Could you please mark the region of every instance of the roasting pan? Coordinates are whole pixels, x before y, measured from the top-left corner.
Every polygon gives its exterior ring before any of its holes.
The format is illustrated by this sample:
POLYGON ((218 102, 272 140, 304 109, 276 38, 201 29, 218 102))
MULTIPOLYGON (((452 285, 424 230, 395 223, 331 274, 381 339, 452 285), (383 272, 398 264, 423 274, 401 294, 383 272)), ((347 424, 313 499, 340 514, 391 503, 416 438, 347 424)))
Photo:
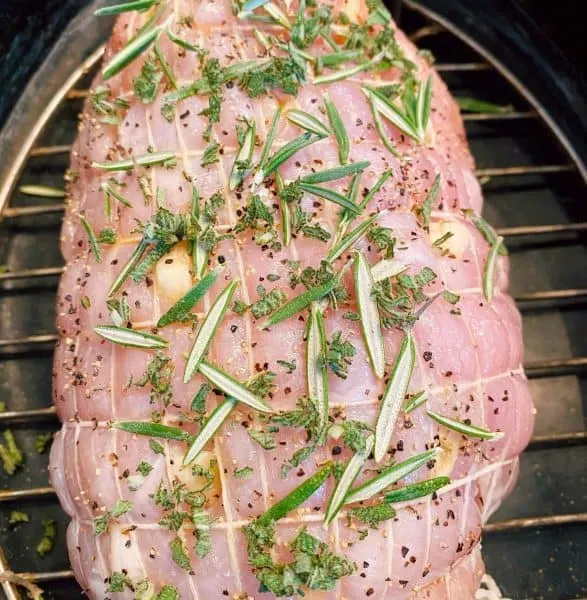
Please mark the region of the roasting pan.
MULTIPOLYGON (((587 326, 587 206, 585 199, 587 176, 587 94, 582 93, 569 68, 514 7, 494 0, 407 0, 401 8, 401 25, 420 45, 434 52, 440 72, 453 93, 515 107, 505 114, 466 114, 466 126, 485 192, 485 214, 506 238, 511 254, 512 290, 524 317, 527 369, 538 410, 535 434, 522 460, 519 485, 493 518, 484 536, 484 553, 488 568, 509 598, 529 600, 563 600, 587 598, 587 326)), ((100 61, 102 43, 109 35, 111 22, 92 18, 92 10, 102 2, 89 2, 67 28, 22 95, 0 135, 0 263, 9 269, 0 273, 0 399, 7 407, 0 415, 0 441, 9 428, 26 455, 26 466, 11 477, 0 471, 0 573, 13 572, 44 587, 45 598, 72 599, 82 596, 70 572, 65 545, 66 519, 48 482, 47 455, 35 451, 35 436, 55 430, 58 424, 51 403, 51 363, 54 341, 54 299, 62 262, 57 244, 63 200, 25 196, 17 190, 21 184, 44 184, 61 187, 84 93, 100 61), (42 558, 36 551, 44 519, 55 519, 58 531, 55 549, 42 558), (31 521, 13 528, 8 521, 13 510, 26 511, 31 521)), ((10 600, 21 598, 15 585, 3 582, 0 593, 10 600)))

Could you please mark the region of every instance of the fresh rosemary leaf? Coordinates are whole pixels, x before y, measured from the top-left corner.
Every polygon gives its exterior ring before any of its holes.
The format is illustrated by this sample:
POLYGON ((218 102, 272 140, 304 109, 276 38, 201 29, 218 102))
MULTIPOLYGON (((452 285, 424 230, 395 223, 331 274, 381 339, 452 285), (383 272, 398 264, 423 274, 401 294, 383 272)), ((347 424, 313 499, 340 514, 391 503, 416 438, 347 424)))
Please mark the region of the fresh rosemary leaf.
POLYGON ((239 14, 238 15, 239 19, 245 17, 254 10, 263 6, 269 2, 269 0, 247 0, 243 5, 239 14))
POLYGON ((358 308, 363 336, 368 352, 373 371, 378 378, 383 378, 385 373, 385 359, 384 344, 378 308, 377 303, 373 296, 373 281, 368 262, 363 253, 357 250, 354 261, 354 276, 358 308))
POLYGON ((154 53, 164 73, 171 85, 173 89, 177 89, 178 87, 176 79, 172 71, 170 66, 161 50, 159 43, 159 39, 156 39, 154 45, 154 53))
MULTIPOLYGON (((383 95, 376 90, 364 87, 362 89, 372 106, 374 111, 383 116, 404 133, 415 140, 420 141, 418 130, 407 116, 399 108, 394 105, 383 95)), ((387 138, 384 134, 383 139, 387 138)))
POLYGON ((285 247, 290 245, 292 233, 292 223, 290 207, 286 199, 281 194, 284 184, 281 174, 276 171, 275 178, 277 190, 280 198, 281 221, 283 236, 283 243, 285 247))
POLYGON ((176 156, 174 152, 157 152, 155 153, 149 153, 128 159, 117 161, 98 163, 92 163, 92 168, 101 169, 110 172, 131 170, 138 166, 148 167, 160 164, 170 163, 176 160, 176 156))
POLYGON ((307 479, 281 500, 275 504, 258 519, 260 523, 268 523, 278 521, 297 508, 310 498, 324 483, 330 475, 332 471, 332 463, 327 463, 313 475, 307 479))
POLYGON ((252 408, 261 412, 272 412, 270 407, 260 398, 254 394, 243 384, 239 382, 220 369, 202 360, 199 365, 198 369, 200 373, 214 385, 228 396, 252 408))
POLYGON ((386 469, 376 476, 355 488, 349 493, 345 500, 345 504, 365 501, 370 499, 401 479, 425 465, 436 457, 438 450, 434 449, 416 455, 406 460, 396 464, 386 469))
POLYGON ((307 184, 314 184, 323 183, 340 179, 354 174, 363 172, 370 164, 369 160, 353 163, 310 174, 302 177, 300 181, 307 184))
POLYGON ((420 391, 420 392, 411 397, 406 405, 405 404, 404 410, 405 414, 408 414, 423 404, 428 401, 428 396, 425 391, 420 391))
POLYGON ((440 190, 440 174, 437 174, 434 179, 433 183, 424 200, 420 209, 420 213, 422 218, 423 224, 426 229, 428 229, 430 224, 430 220, 432 209, 437 198, 440 190))
POLYGON ((293 298, 277 310, 271 315, 260 325, 260 329, 266 329, 275 325, 297 314, 307 307, 313 302, 321 299, 328 295, 338 284, 338 277, 333 277, 328 281, 321 285, 311 288, 300 295, 293 298))
POLYGON ((277 5, 272 2, 266 2, 263 6, 264 10, 270 15, 274 22, 282 26, 286 29, 291 29, 291 24, 287 16, 277 5))
POLYGON ((515 108, 511 105, 500 105, 490 102, 469 97, 454 97, 461 110, 468 112, 479 113, 500 114, 512 112, 515 108))
POLYGON ((261 181, 275 171, 297 152, 305 147, 310 145, 323 138, 320 136, 313 137, 312 132, 306 132, 306 133, 290 141, 283 146, 270 158, 265 166, 261 168, 256 179, 257 180, 261 181))
POLYGON ((347 162, 350 150, 350 141, 345 127, 339 112, 334 103, 326 93, 324 96, 324 105, 327 113, 331 128, 336 138, 339 150, 339 159, 342 165, 347 162))
POLYGON ((377 181, 365 196, 360 205, 361 209, 366 208, 374 196, 381 188, 387 180, 393 173, 391 169, 382 173, 380 177, 377 181))
POLYGON ((104 68, 102 72, 105 81, 116 75, 126 67, 151 46, 162 30, 163 26, 160 25, 142 33, 136 37, 111 59, 109 63, 104 68))
POLYGON ((425 413, 437 422, 447 428, 458 432, 468 436, 488 440, 493 440, 500 439, 504 436, 503 432, 494 432, 484 428, 473 425, 448 417, 439 414, 428 409, 425 413))
POLYGON ((136 330, 115 326, 96 326, 94 329, 95 333, 107 340, 120 345, 148 349, 166 348, 169 344, 167 340, 156 335, 136 330))
POLYGON ((237 405, 237 400, 233 398, 228 398, 217 406, 203 424, 200 430, 195 437, 183 460, 183 466, 188 465, 195 460, 205 446, 210 441, 226 419, 237 405))
POLYGON ((308 113, 298 109, 290 109, 286 115, 288 120, 298 126, 307 131, 322 137, 326 137, 330 135, 330 132, 324 124, 315 117, 308 113))
POLYGON ((331 263, 333 262, 354 245, 358 240, 362 238, 371 226, 380 216, 386 212, 386 210, 371 216, 360 224, 337 243, 330 251, 326 259, 331 263))
POLYGON ((103 182, 100 186, 100 188, 104 193, 108 200, 110 197, 115 199, 125 206, 132 208, 132 205, 129 200, 124 197, 119 191, 115 189, 114 185, 108 182, 103 182))
POLYGON ((401 158, 400 154, 386 134, 381 115, 378 108, 377 99, 374 95, 368 98, 371 111, 375 127, 385 148, 396 158, 401 158))
POLYGON ((373 449, 375 436, 371 435, 367 438, 364 450, 356 452, 348 462, 345 469, 336 486, 328 503, 325 514, 324 523, 327 526, 332 522, 346 501, 348 495, 353 485, 363 466, 373 449))
POLYGON ((26 195, 33 196, 48 198, 65 198, 66 194, 64 190, 44 185, 23 185, 18 188, 20 192, 26 195))
MULTIPOLYGON (((498 236, 495 230, 483 217, 471 209, 464 209, 463 214, 470 219, 487 242, 492 246, 496 243, 498 236)), ((502 243, 499 248, 498 254, 502 255, 507 255, 508 253, 506 246, 502 243)))
POLYGON ((274 115, 270 126, 267 132, 265 143, 262 152, 259 162, 258 168, 262 171, 269 157, 275 138, 276 137, 282 110, 280 105, 276 110, 274 115))
POLYGON ((136 0, 122 3, 104 7, 97 9, 94 13, 95 16, 108 16, 120 14, 125 12, 138 11, 144 11, 152 7, 158 0, 136 0))
POLYGON ((420 88, 417 99, 417 104, 416 123, 418 130, 421 143, 425 137, 429 122, 431 110, 432 90, 432 76, 429 76, 425 85, 421 85, 420 88))
POLYGON ((487 301, 491 303, 494 297, 495 275, 495 269, 500 247, 503 243, 503 237, 499 236, 493 244, 486 261, 483 274, 483 292, 487 301))
POLYGON ((395 503, 408 501, 433 494, 441 488, 449 484, 450 482, 450 477, 441 476, 403 487, 388 493, 385 497, 385 501, 389 503, 395 503))
POLYGON ((241 184, 251 168, 252 159, 253 155, 256 136, 256 125, 254 119, 247 123, 247 127, 241 144, 239 150, 236 154, 231 173, 229 183, 229 189, 232 191, 241 184))
POLYGON ((318 427, 321 437, 325 433, 328 420, 329 409, 328 388, 328 379, 327 366, 324 358, 326 354, 326 339, 323 314, 315 301, 311 306, 311 311, 307 337, 307 370, 306 368, 308 396, 313 402, 318 414, 318 427))
POLYGON ((147 249, 149 244, 143 240, 141 240, 135 249, 127 262, 118 275, 108 291, 108 297, 110 297, 117 292, 124 283, 130 274, 134 269, 147 249))
POLYGON ((187 432, 177 427, 170 426, 159 423, 140 421, 125 421, 113 423, 113 428, 135 434, 158 438, 174 440, 185 442, 191 441, 193 436, 187 432))
POLYGON ((174 43, 185 49, 190 51, 195 52, 199 55, 203 56, 204 50, 200 47, 196 45, 190 43, 176 35, 171 29, 171 27, 167 27, 166 33, 169 39, 174 43))
POLYGON ((299 187, 305 192, 329 201, 334 203, 346 209, 355 214, 360 214, 361 209, 358 207, 345 196, 334 190, 307 183, 300 182, 299 187))
POLYGON ((376 435, 374 455, 376 462, 380 462, 385 458, 399 412, 403 403, 411 377, 415 361, 415 344, 411 330, 406 330, 400 349, 391 372, 387 386, 384 392, 376 427, 376 435))
POLYGON ((345 62, 353 61, 361 57, 363 54, 361 50, 341 50, 336 52, 320 55, 315 57, 317 71, 321 71, 323 67, 334 68, 345 62))
POLYGON ((379 282, 385 279, 394 277, 402 273, 408 269, 410 265, 405 265, 394 259, 383 259, 371 267, 371 274, 372 278, 375 283, 379 282))
POLYGON ((253 30, 253 34, 255 38, 262 47, 268 52, 272 45, 270 40, 265 33, 255 27, 253 30))
POLYGON ((238 282, 234 281, 228 285, 218 297, 207 314, 198 332, 187 361, 184 373, 183 382, 188 383, 206 353, 215 333, 229 306, 238 282))
POLYGON ((187 294, 177 301, 158 321, 157 327, 161 328, 180 320, 185 317, 190 310, 202 299, 212 286, 218 277, 218 271, 214 271, 209 273, 194 286, 190 290, 187 294))
POLYGON ((95 233, 92 227, 85 217, 80 215, 80 220, 87 234, 89 243, 94 253, 97 264, 102 262, 101 252, 96 238, 95 233))
POLYGON ((350 68, 342 70, 336 70, 326 75, 321 75, 315 78, 312 83, 316 85, 331 83, 349 78, 369 68, 374 64, 372 60, 369 60, 350 68))

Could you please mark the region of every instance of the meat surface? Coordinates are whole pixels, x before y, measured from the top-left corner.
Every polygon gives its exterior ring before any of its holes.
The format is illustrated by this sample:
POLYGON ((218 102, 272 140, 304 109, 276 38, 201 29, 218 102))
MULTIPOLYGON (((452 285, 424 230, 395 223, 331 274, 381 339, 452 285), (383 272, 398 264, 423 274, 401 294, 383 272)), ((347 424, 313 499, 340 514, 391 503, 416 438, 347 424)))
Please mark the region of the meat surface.
POLYGON ((478 217, 483 201, 458 109, 440 78, 375 3, 370 12, 362 0, 324 8, 309 6, 301 20, 295 2, 255 9, 260 21, 236 14, 228 0, 176 0, 121 14, 106 50, 105 65, 116 58, 136 33, 158 31, 158 39, 106 81, 100 74, 85 106, 72 156, 67 211, 62 232, 62 249, 67 263, 58 294, 58 342, 54 365, 54 400, 62 425, 51 454, 51 479, 71 520, 67 536, 74 575, 90 598, 266 599, 305 592, 305 599, 473 599, 484 571, 480 550, 483 525, 516 481, 519 455, 532 435, 533 406, 522 365, 521 319, 507 291, 508 262, 492 232, 478 217), (373 453, 364 459, 353 488, 389 466, 434 448, 437 453, 425 464, 361 504, 344 505, 328 527, 323 526, 326 508, 347 462, 371 441, 387 385, 398 389, 403 407, 389 425, 394 432, 378 464, 373 453), (193 462, 183 467, 184 454, 214 409, 226 402, 226 389, 196 371, 184 380, 185 361, 215 300, 234 281, 235 293, 212 338, 205 359, 266 400, 272 413, 263 413, 239 401, 193 462), (412 86, 421 95, 430 75, 432 87, 430 120, 420 141, 383 116, 378 128, 364 89, 391 84, 389 102, 400 109, 412 86), (361 334, 366 318, 356 299, 372 297, 353 280, 357 251, 376 268, 407 267, 376 285, 385 357, 385 375, 377 376, 366 348, 378 335, 361 334), (327 130, 264 177, 259 165, 277 108, 281 107, 269 156, 305 131, 287 117, 294 108, 314 116, 327 130), (323 263, 336 242, 341 220, 340 195, 359 204, 387 170, 390 174, 345 233, 379 213, 371 227, 330 264, 323 263), (325 467, 333 471, 311 496, 262 528, 259 517, 325 467), (341 156, 346 165, 369 161, 359 176, 347 175, 316 185, 340 194, 333 200, 295 186, 299 178, 341 166, 341 156), (156 335, 168 342, 164 349, 141 349, 103 339, 93 328, 111 325, 156 335), (157 329, 158 319, 210 271, 218 276, 205 296, 178 319, 157 329), (314 298, 277 324, 263 328, 264 320, 287 301, 331 280, 341 272, 335 292, 314 298), (433 492, 388 504, 381 499, 389 491, 446 475, 451 481, 433 492), (406 396, 393 371, 402 342, 412 338, 416 354, 406 396), (350 144, 347 159, 325 109, 325 92, 338 111, 350 144), (141 243, 144 262, 111 294, 112 285, 141 243), (320 74, 314 57, 338 54, 344 48, 357 51, 334 69, 326 58, 320 74), (386 511, 379 522, 364 523, 355 508, 375 505, 386 511), (257 59, 251 77, 229 78, 225 68, 257 59), (152 436, 154 423, 185 431, 183 440, 152 436), (253 155, 237 155, 254 123, 253 155), (325 323, 317 354, 304 335, 319 333, 318 321, 325 323), (120 429, 128 421, 151 426, 147 435, 120 429), (236 161, 246 171, 239 186, 229 186, 236 161), (275 21, 275 6, 295 25, 291 32, 275 21), (408 413, 404 405, 422 391, 425 402, 408 413), (292 221, 292 241, 284 243, 284 220, 292 221), (319 419, 327 386, 329 419, 319 419), (342 73, 337 81, 313 82, 319 76, 342 73), (304 68, 293 77, 292 55, 304 68), (481 428, 487 439, 471 435, 471 427, 481 428), (302 531, 311 550, 299 549, 302 531), (441 425, 429 412, 451 419, 441 425), (258 75, 271 60, 272 73, 258 75), (261 540, 274 527, 274 539, 261 540), (287 88, 297 76, 299 89, 287 88), (130 160, 125 171, 116 161, 130 160))

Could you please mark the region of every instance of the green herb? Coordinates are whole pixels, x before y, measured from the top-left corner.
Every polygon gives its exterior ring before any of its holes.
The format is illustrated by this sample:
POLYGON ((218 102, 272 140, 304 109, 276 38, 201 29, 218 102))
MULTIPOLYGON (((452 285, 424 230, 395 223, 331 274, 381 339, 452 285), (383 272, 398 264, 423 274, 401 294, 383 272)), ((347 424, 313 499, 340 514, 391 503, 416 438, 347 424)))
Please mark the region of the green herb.
POLYGON ((50 553, 54 548, 57 535, 57 525, 55 520, 51 519, 44 519, 42 522, 43 530, 43 534, 39 542, 36 547, 36 551, 39 556, 43 557, 50 553))
POLYGON ((245 314, 249 308, 249 306, 245 303, 240 300, 235 300, 235 301, 232 308, 233 312, 238 315, 241 316, 245 314))
POLYGON ((207 314, 199 330, 187 360, 183 380, 187 384, 195 372, 207 351, 212 340, 229 306, 239 281, 233 281, 223 290, 214 303, 207 314))
POLYGON ((148 153, 143 155, 135 156, 129 159, 99 163, 92 163, 92 168, 99 169, 109 172, 124 171, 132 170, 138 166, 147 167, 162 164, 165 166, 171 166, 175 164, 176 156, 174 152, 160 152, 148 153))
POLYGON ((361 320, 361 329, 374 373, 380 379, 384 377, 385 363, 385 355, 384 344, 377 303, 373 295, 373 288, 374 284, 367 260, 361 252, 356 251, 354 262, 355 285, 358 309, 361 320))
POLYGON ((300 150, 324 138, 320 136, 313 136, 311 132, 307 132, 283 145, 267 162, 259 171, 255 178, 256 181, 261 181, 270 175, 275 171, 290 158, 300 150))
POLYGON ((151 57, 150 58, 143 64, 140 75, 133 80, 133 89, 135 97, 139 99, 142 103, 149 104, 155 100, 160 82, 163 77, 163 72, 151 57))
POLYGON ((40 454, 44 454, 47 450, 51 443, 53 438, 53 433, 49 432, 42 434, 38 434, 35 438, 35 447, 36 451, 40 454))
POLYGON ((155 356, 147 366, 145 373, 139 380, 135 381, 131 378, 128 386, 144 387, 150 384, 150 402, 153 403, 161 402, 165 407, 169 405, 172 399, 172 378, 175 367, 171 359, 158 351, 155 356))
POLYGON ((324 104, 331 128, 336 138, 339 149, 339 159, 342 165, 347 162, 350 150, 350 143, 344 123, 336 106, 326 93, 324 96, 324 104))
POLYGON ((142 33, 136 37, 111 59, 109 63, 105 66, 102 72, 105 81, 116 75, 125 68, 148 49, 153 43, 163 28, 162 24, 142 33))
POLYGON ((449 484, 450 482, 450 478, 442 476, 406 486, 389 492, 385 497, 385 502, 390 503, 395 503, 408 501, 433 494, 441 488, 449 484))
POLYGON ((306 79, 306 67, 292 51, 290 46, 290 52, 285 58, 273 57, 246 70, 239 78, 239 85, 252 99, 269 93, 275 89, 281 89, 285 94, 296 96, 300 86, 306 79))
POLYGON ((145 240, 141 240, 131 255, 129 259, 112 284, 108 292, 108 297, 110 297, 117 292, 124 283, 130 274, 135 268, 148 248, 148 244, 145 240))
POLYGON ((97 263, 101 263, 102 259, 100 249, 94 232, 92 227, 88 221, 84 217, 80 215, 80 220, 87 234, 89 243, 94 253, 95 258, 97 263))
POLYGON ((327 260, 332 263, 348 250, 367 233, 375 221, 387 211, 383 211, 374 215, 373 215, 361 223, 347 235, 341 238, 331 249, 327 257, 327 260))
POLYGON ((500 247, 503 243, 503 237, 499 236, 493 245, 489 253, 485 263, 483 275, 483 292, 486 299, 490 304, 493 299, 495 291, 495 270, 500 247))
POLYGON ((125 573, 117 571, 113 571, 108 580, 108 585, 105 591, 116 593, 125 591, 125 589, 133 590, 133 586, 132 581, 125 573))
POLYGON ((202 360, 199 366, 200 373, 229 397, 234 399, 252 408, 261 412, 271 412, 271 408, 260 398, 250 391, 247 387, 218 368, 202 360))
POLYGON ((331 238, 331 234, 326 230, 317 222, 313 222, 310 215, 302 210, 299 204, 297 204, 294 209, 293 216, 293 229, 296 234, 302 233, 308 237, 312 237, 326 243, 331 238))
POLYGON ((267 511, 259 517, 258 521, 262 523, 268 523, 282 519, 310 498, 314 493, 320 489, 332 472, 332 464, 328 463, 307 479, 274 505, 267 511))
MULTIPOLYGON (((256 124, 254 120, 250 121, 245 119, 245 130, 238 135, 239 141, 239 149, 235 157, 229 181, 229 188, 231 191, 241 185, 244 179, 251 169, 255 142, 256 138, 256 124)), ((236 131, 239 132, 238 126, 236 131)))
POLYGON ((217 279, 219 271, 213 271, 207 274, 180 299, 158 320, 157 327, 161 328, 176 322, 182 322, 189 318, 189 311, 205 296, 217 279))
POLYGON ((146 349, 151 349, 164 348, 168 346, 168 341, 158 336, 144 332, 116 326, 96 326, 94 330, 97 335, 112 342, 120 345, 146 349))
POLYGON ((430 189, 427 194, 419 210, 423 223, 424 228, 428 230, 429 228, 432 209, 440 191, 440 174, 437 174, 430 189))
POLYGON ((206 401, 207 397, 211 390, 211 388, 207 383, 202 384, 192 400, 190 408, 192 411, 197 412, 203 414, 206 412, 206 401))
POLYGON ((290 109, 286 116, 289 121, 309 132, 321 137, 326 137, 330 135, 328 128, 319 120, 315 117, 308 113, 298 109, 290 109))
POLYGON ((257 430, 248 429, 247 432, 250 438, 258 444, 265 450, 272 450, 276 448, 276 442, 273 433, 257 430))
POLYGON ((364 450, 356 452, 348 462, 331 496, 326 510, 324 522, 327 526, 333 521, 342 507, 351 488, 373 448, 374 444, 374 436, 371 435, 366 441, 366 446, 364 450))
POLYGON ((96 535, 101 535, 107 531, 112 520, 115 520, 132 510, 132 503, 125 500, 118 500, 111 510, 107 511, 102 515, 94 519, 94 531, 96 535))
POLYGON ((193 436, 180 428, 157 423, 142 421, 123 421, 113 423, 114 428, 134 434, 148 436, 152 438, 167 439, 175 440, 185 442, 190 442, 193 436))
POLYGON ((342 440, 345 445, 355 452, 364 453, 367 447, 367 440, 373 432, 373 428, 368 424, 362 421, 347 419, 342 422, 342 440))
POLYGON ((345 196, 334 190, 307 183, 300 181, 298 185, 302 191, 329 201, 334 203, 346 209, 352 213, 357 214, 361 213, 361 209, 358 207, 345 196))
POLYGON ((154 439, 150 439, 149 441, 149 445, 151 449, 155 454, 159 454, 164 455, 164 449, 163 445, 158 442, 154 439))
POLYGON ((323 314, 315 301, 311 306, 311 310, 307 336, 307 366, 306 371, 308 394, 309 398, 313 401, 318 411, 319 421, 318 427, 321 434, 325 432, 328 419, 329 408, 327 364, 325 360, 327 348, 323 314))
POLYGON ((287 374, 292 374, 294 370, 295 371, 297 367, 296 361, 294 358, 292 361, 278 360, 276 362, 285 369, 287 374))
POLYGON ((513 112, 514 108, 512 105, 500 105, 490 102, 468 97, 455 97, 456 102, 463 111, 477 113, 500 114, 513 112))
POLYGON ((135 0, 127 2, 108 6, 97 9, 94 13, 95 16, 107 16, 116 15, 124 12, 139 11, 145 11, 155 5, 158 0, 135 0))
POLYGON ((393 278, 405 272, 410 266, 403 264, 396 260, 392 259, 382 259, 371 267, 371 275, 375 283, 383 281, 383 280, 393 278))
POLYGON ((48 198, 65 198, 66 194, 64 190, 44 185, 23 185, 18 188, 21 193, 26 195, 33 196, 48 198))
POLYGON ((448 231, 443 235, 432 243, 432 246, 436 248, 442 248, 443 244, 447 242, 447 241, 455 235, 452 232, 448 231))
POLYGON ((347 340, 343 340, 341 331, 338 331, 333 334, 332 338, 327 344, 327 348, 324 360, 325 363, 332 372, 341 379, 346 379, 348 375, 348 366, 352 363, 352 359, 356 353, 356 349, 352 343, 347 340))
POLYGON ((221 147, 219 143, 213 140, 205 149, 203 154, 201 163, 201 167, 205 167, 219 162, 220 158, 220 154, 219 154, 221 147))
POLYGON ((404 133, 419 143, 423 143, 429 123, 432 92, 432 77, 430 76, 425 84, 421 83, 418 93, 415 92, 413 80, 409 80, 401 97, 402 107, 393 103, 378 90, 364 87, 363 91, 369 100, 374 111, 384 117, 404 133))
POLYGON ((156 596, 155 600, 180 600, 179 591, 174 587, 169 585, 165 585, 156 596))
POLYGON ((9 475, 13 475, 19 467, 20 468, 24 463, 24 456, 17 444, 12 431, 8 429, 3 432, 5 443, 6 444, 0 443, 0 458, 4 471, 9 475))
POLYGON ((382 253, 386 259, 390 259, 394 257, 396 240, 393 234, 393 230, 387 227, 373 226, 368 233, 368 238, 375 246, 378 251, 382 253))
POLYGON ((118 241, 118 234, 113 229, 109 228, 105 228, 98 234, 97 239, 97 243, 114 244, 118 241))
POLYGON ((282 110, 280 105, 276 110, 272 119, 272 122, 267 133, 265 142, 259 162, 258 168, 262 171, 269 157, 277 132, 282 110))
POLYGON ((283 244, 286 246, 290 245, 292 235, 291 228, 291 213, 287 199, 283 197, 284 183, 278 170, 275 174, 276 187, 280 200, 281 215, 283 244))
POLYGON ((141 461, 137 466, 136 471, 145 477, 149 475, 153 469, 152 465, 144 461, 141 461))
POLYGON ((434 449, 413 456, 406 460, 385 469, 379 474, 351 491, 346 498, 345 503, 347 504, 365 501, 370 499, 383 491, 396 482, 422 467, 432 460, 437 456, 438 450, 434 449))
POLYGON ((28 523, 30 520, 28 514, 21 511, 17 511, 13 510, 10 514, 8 523, 11 525, 15 525, 23 523, 28 523))
POLYGON ((177 82, 169 64, 160 48, 159 39, 157 39, 154 44, 154 53, 160 65, 172 88, 177 89, 177 82))
POLYGON ((320 55, 315 57, 315 68, 317 73, 320 73, 324 67, 335 68, 344 63, 358 59, 362 56, 362 52, 357 50, 340 50, 335 52, 320 55))
POLYGON ((463 434, 467 436, 488 440, 495 440, 500 439, 504 436, 503 432, 494 432, 485 428, 479 427, 466 422, 461 421, 444 416, 427 409, 426 414, 440 424, 447 428, 463 434))
POLYGON ((249 479, 252 475, 254 473, 254 469, 248 466, 245 466, 244 468, 238 469, 235 468, 234 472, 234 476, 238 479, 242 480, 245 479, 249 479))
POLYGON ((376 427, 376 435, 374 455, 376 462, 381 462, 385 456, 393 433, 394 427, 410 381, 415 361, 415 345, 412 333, 408 330, 404 334, 401 346, 393 367, 382 399, 376 427))
POLYGON ((121 98, 117 98, 113 100, 110 99, 110 89, 104 86, 98 86, 95 90, 89 97, 89 101, 96 113, 101 116, 99 122, 117 126, 122 120, 120 113, 126 111, 130 106, 129 102, 125 99, 121 98))
POLYGON ((381 523, 396 516, 396 512, 389 504, 383 503, 373 505, 364 507, 357 507, 350 510, 349 515, 361 523, 367 525, 373 529, 377 529, 381 523))
POLYGON ((271 17, 276 23, 282 26, 287 29, 291 29, 291 25, 288 19, 286 14, 276 5, 272 2, 268 2, 263 5, 263 7, 265 10, 271 17))
POLYGON ((177 564, 183 569, 189 572, 193 571, 192 570, 190 560, 185 550, 182 539, 177 535, 170 543, 170 548, 173 561, 177 564))
MULTIPOLYGON (((471 209, 464 209, 463 214, 470 219, 484 238, 491 246, 495 245, 498 239, 498 234, 490 224, 480 215, 471 209)), ((508 255, 507 249, 503 243, 499 247, 498 253, 501 255, 508 255)))
POLYGON ((276 251, 281 250, 281 245, 278 234, 274 227, 274 218, 272 213, 267 206, 258 195, 250 195, 247 204, 241 217, 233 230, 235 233, 239 233, 250 228, 254 233, 254 239, 257 245, 262 246, 267 246, 276 251))
POLYGON ((331 83, 349 78, 372 67, 378 60, 372 60, 367 61, 347 69, 335 71, 332 73, 315 77, 312 83, 316 85, 331 83))
POLYGON ((428 401, 428 397, 425 391, 420 391, 420 392, 410 397, 408 403, 405 405, 404 410, 405 414, 408 414, 423 404, 428 401))

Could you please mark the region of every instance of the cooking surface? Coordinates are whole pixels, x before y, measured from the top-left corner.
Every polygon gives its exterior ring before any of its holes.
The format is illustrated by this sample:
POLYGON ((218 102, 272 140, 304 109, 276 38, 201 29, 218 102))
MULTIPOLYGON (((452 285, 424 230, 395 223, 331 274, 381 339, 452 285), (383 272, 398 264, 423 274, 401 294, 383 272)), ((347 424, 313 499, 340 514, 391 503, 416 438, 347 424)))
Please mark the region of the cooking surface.
MULTIPOLYGON (((587 596, 587 503, 585 418, 587 337, 584 323, 587 316, 587 280, 585 238, 587 218, 583 183, 560 144, 530 106, 498 72, 482 64, 482 59, 447 32, 421 38, 420 46, 432 49, 453 94, 481 98, 516 107, 514 114, 497 117, 470 116, 466 124, 472 151, 485 179, 485 217, 504 231, 511 256, 511 292, 519 299, 524 319, 527 363, 538 410, 534 443, 522 458, 520 483, 492 521, 497 524, 485 535, 485 555, 488 568, 508 595, 514 598, 570 599, 587 596), (553 226, 575 224, 575 229, 519 236, 516 227, 553 226), (574 524, 552 525, 552 515, 579 515, 574 524), (529 517, 547 518, 536 526, 520 519, 529 517), (516 174, 506 175, 503 169, 522 167, 516 174), (553 297, 552 290, 567 290, 562 298, 553 297), (546 299, 535 295, 547 291, 546 299)), ((46 408, 50 405, 52 338, 32 340, 14 346, 6 341, 54 333, 54 301, 57 279, 54 275, 16 279, 21 271, 61 267, 62 261, 58 248, 59 200, 27 197, 15 192, 0 228, 0 265, 7 264, 10 272, 0 277, 0 398, 11 412, 46 408), (22 206, 54 205, 57 212, 23 217, 22 206)), ((0 544, 13 571, 55 572, 68 569, 64 540, 66 519, 50 490, 46 494, 22 499, 0 492, 0 544), (35 548, 42 535, 42 519, 53 518, 58 522, 57 548, 46 558, 38 558, 35 548), (27 511, 32 521, 13 530, 7 523, 11 510, 27 511)), ((35 435, 56 429, 57 421, 47 409, 33 419, 15 419, 8 413, 0 416, 0 427, 12 429, 27 458, 25 468, 12 477, 0 473, 0 489, 7 491, 47 487, 47 456, 35 451, 35 435)), ((62 103, 36 146, 69 145, 74 137, 81 99, 70 99, 62 103)), ((42 183, 62 188, 68 153, 31 157, 19 183, 42 183)), ((77 598, 76 585, 65 579, 42 585, 57 598, 77 598)), ((421 15, 405 10, 402 25, 410 33, 427 24, 421 15)), ((80 90, 87 86, 87 80, 77 85, 80 90)))

